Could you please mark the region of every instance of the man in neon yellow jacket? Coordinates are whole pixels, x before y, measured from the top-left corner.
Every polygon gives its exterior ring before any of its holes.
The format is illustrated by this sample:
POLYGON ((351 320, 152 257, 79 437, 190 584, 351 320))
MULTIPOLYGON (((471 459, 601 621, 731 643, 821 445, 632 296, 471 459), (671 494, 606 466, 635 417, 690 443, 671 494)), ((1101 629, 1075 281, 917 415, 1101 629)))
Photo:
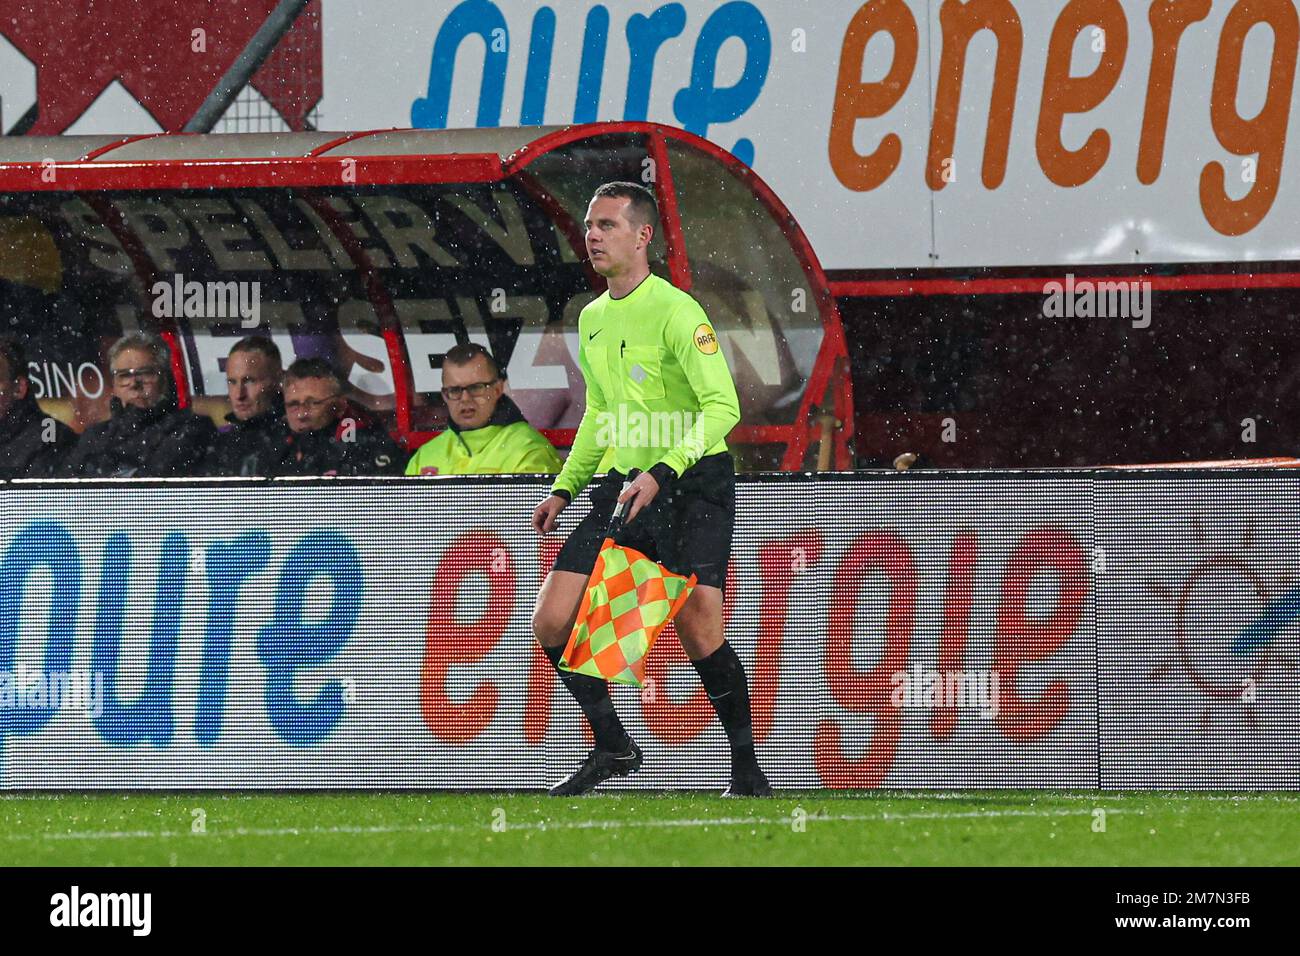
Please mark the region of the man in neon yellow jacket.
POLYGON ((486 349, 474 343, 456 345, 444 358, 442 394, 449 410, 449 428, 419 448, 407 465, 406 475, 533 474, 557 474, 563 464, 552 444, 526 421, 516 404, 504 392, 504 384, 498 365, 486 349))

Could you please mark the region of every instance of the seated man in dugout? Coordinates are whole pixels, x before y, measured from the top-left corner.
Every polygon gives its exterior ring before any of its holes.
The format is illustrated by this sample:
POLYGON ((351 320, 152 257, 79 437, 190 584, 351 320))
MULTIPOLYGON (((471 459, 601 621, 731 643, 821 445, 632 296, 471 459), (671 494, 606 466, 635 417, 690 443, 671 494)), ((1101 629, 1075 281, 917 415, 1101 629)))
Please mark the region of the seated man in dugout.
POLYGON ((267 473, 286 476, 337 475, 346 476, 377 475, 400 475, 405 454, 384 429, 350 404, 343 395, 344 381, 338 371, 325 360, 311 358, 295 360, 284 374, 283 393, 287 429, 281 431, 283 442, 277 461, 267 473))
POLYGON ((512 399, 504 393, 504 379, 497 363, 486 349, 474 342, 454 346, 445 356, 442 365, 442 395, 447 405, 449 417, 447 429, 421 447, 406 466, 406 475, 535 474, 558 474, 562 463, 555 450, 545 437, 528 423, 512 399))
POLYGON ((150 332, 133 332, 122 337, 109 350, 109 377, 112 391, 110 420, 88 427, 60 470, 69 477, 191 477, 201 474, 216 433, 211 419, 178 407, 177 391, 170 371, 171 354, 164 340, 150 332))
POLYGON ((0 479, 49 477, 77 440, 77 434, 65 424, 42 412, 31 390, 25 351, 16 339, 0 336, 0 479))
POLYGON ((219 429, 207 468, 208 474, 224 476, 269 476, 282 454, 286 439, 281 381, 283 373, 280 349, 267 337, 248 336, 231 347, 225 366, 228 395, 232 409, 225 417, 228 424, 219 429))

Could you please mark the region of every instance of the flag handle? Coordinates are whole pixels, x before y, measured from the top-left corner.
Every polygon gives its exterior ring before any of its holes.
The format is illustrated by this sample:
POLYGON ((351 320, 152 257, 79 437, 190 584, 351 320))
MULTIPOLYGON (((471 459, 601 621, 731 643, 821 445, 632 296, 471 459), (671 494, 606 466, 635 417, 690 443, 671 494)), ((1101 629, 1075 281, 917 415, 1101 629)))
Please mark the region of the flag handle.
MULTIPOLYGON (((613 539, 623 527, 625 515, 629 502, 620 502, 614 509, 606 536, 613 539)), ((620 490, 620 496, 630 488, 634 479, 641 473, 639 469, 631 469, 620 490)))

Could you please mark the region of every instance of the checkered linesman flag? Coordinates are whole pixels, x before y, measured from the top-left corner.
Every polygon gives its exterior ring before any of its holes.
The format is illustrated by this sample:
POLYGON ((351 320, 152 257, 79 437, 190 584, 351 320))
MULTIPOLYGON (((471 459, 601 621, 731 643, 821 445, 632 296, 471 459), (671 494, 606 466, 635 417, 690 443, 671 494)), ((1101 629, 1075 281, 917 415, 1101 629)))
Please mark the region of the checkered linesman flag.
POLYGON ((612 518, 610 528, 599 552, 571 634, 559 665, 571 671, 640 687, 644 686, 646 659, 659 634, 689 597, 697 583, 696 574, 688 578, 670 571, 638 550, 616 544, 614 539, 622 523, 625 504, 618 505, 612 518))

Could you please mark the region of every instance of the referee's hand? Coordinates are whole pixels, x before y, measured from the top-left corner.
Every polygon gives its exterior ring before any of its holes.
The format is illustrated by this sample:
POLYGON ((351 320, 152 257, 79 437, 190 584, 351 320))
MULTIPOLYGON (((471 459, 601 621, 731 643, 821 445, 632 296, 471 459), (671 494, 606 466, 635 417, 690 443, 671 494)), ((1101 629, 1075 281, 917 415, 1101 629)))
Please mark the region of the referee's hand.
POLYGON ((622 493, 618 499, 619 503, 630 502, 624 521, 625 525, 631 523, 642 509, 650 505, 660 490, 660 486, 657 480, 647 472, 641 472, 632 482, 626 491, 622 493))
POLYGON ((551 495, 545 499, 538 505, 533 514, 532 523, 534 530, 541 536, 555 530, 559 513, 570 503, 560 495, 551 495))

